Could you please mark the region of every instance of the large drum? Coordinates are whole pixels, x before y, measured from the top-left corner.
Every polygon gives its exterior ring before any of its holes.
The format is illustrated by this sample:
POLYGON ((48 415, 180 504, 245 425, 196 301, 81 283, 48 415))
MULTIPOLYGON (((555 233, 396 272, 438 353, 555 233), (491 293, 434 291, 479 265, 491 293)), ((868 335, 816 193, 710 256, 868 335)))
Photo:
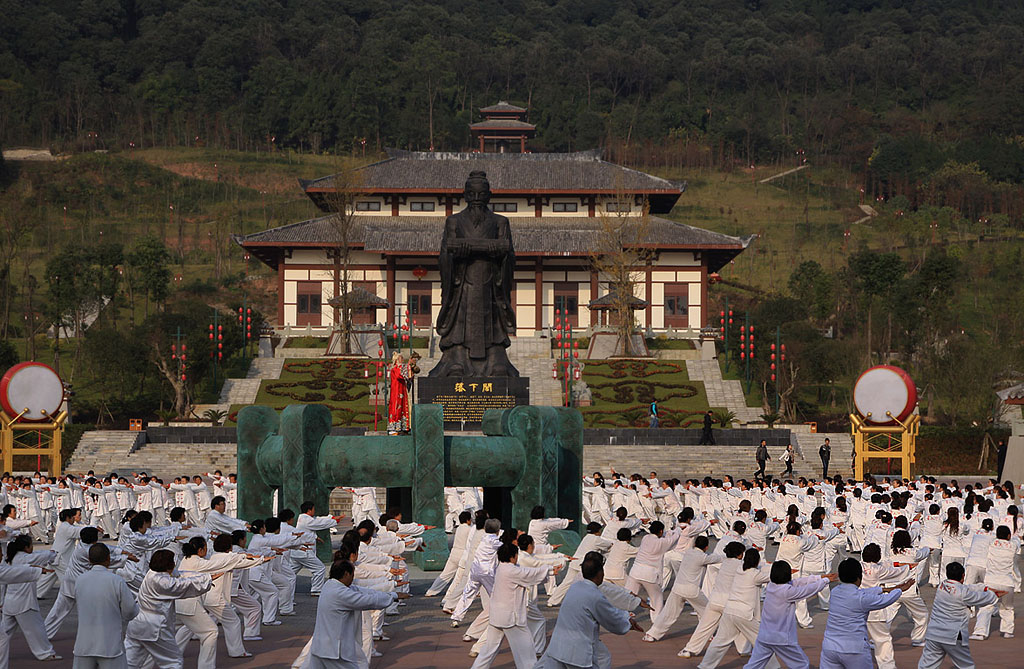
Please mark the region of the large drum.
POLYGON ((897 421, 901 423, 912 414, 917 404, 917 393, 916 386, 909 375, 900 368, 888 365, 881 365, 867 369, 856 381, 853 393, 853 400, 857 413, 868 423, 878 425, 894 425, 897 421))
POLYGON ((24 362, 11 367, 0 379, 0 405, 10 418, 21 414, 20 421, 33 422, 53 420, 60 410, 64 397, 64 387, 61 379, 54 369, 45 364, 37 362, 24 362))

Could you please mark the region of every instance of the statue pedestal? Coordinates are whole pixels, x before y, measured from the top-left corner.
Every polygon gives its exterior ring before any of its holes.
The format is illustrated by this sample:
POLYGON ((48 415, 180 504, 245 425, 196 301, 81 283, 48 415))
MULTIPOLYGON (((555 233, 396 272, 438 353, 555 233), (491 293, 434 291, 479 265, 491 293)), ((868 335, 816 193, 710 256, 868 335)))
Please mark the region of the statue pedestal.
POLYGON ((484 411, 491 409, 506 409, 521 405, 529 405, 529 379, 525 377, 418 377, 415 383, 417 390, 416 404, 439 404, 443 407, 444 425, 446 429, 467 430, 480 428, 484 411))

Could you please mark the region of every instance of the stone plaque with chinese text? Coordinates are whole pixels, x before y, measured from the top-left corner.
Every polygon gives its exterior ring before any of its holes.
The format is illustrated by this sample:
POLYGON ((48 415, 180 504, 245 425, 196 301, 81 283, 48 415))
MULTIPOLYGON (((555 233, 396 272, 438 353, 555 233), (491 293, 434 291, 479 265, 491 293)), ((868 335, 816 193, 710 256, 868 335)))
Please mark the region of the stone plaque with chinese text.
POLYGON ((447 429, 479 429, 484 411, 491 409, 505 409, 529 404, 529 379, 524 377, 422 377, 416 380, 417 392, 417 404, 440 404, 444 411, 444 424, 447 429))

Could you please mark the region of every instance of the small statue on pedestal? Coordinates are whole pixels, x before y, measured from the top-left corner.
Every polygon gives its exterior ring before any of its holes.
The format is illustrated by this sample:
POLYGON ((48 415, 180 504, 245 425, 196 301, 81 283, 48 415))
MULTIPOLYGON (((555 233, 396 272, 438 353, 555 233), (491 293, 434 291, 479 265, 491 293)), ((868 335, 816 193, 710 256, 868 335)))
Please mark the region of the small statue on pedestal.
POLYGON ((419 358, 418 354, 413 354, 414 358, 411 364, 406 362, 405 358, 399 351, 395 351, 392 356, 389 372, 388 422, 387 427, 388 433, 394 435, 409 432, 411 419, 412 387, 414 376, 420 369, 414 364, 419 358))

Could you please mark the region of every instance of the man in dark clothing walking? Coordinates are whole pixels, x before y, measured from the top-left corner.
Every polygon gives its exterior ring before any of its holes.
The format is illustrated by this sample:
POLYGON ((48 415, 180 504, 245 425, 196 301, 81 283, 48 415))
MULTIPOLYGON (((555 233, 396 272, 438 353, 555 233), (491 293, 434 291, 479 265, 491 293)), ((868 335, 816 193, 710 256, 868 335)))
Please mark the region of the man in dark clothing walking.
POLYGON ((759 470, 755 474, 755 479, 763 479, 765 475, 766 466, 769 456, 768 450, 766 444, 766 440, 762 439, 755 453, 755 458, 758 464, 759 470))
POLYGON ((828 469, 831 452, 830 439, 825 437, 824 443, 819 448, 819 455, 822 462, 822 479, 828 479, 828 469))
POLYGON ((1004 481, 1002 477, 1007 453, 1007 446, 1005 440, 999 440, 997 448, 997 480, 1000 482, 1004 481))
POLYGON ((712 426, 714 421, 712 411, 709 409, 705 414, 703 418, 703 427, 700 445, 714 445, 715 443, 712 431, 712 426))

